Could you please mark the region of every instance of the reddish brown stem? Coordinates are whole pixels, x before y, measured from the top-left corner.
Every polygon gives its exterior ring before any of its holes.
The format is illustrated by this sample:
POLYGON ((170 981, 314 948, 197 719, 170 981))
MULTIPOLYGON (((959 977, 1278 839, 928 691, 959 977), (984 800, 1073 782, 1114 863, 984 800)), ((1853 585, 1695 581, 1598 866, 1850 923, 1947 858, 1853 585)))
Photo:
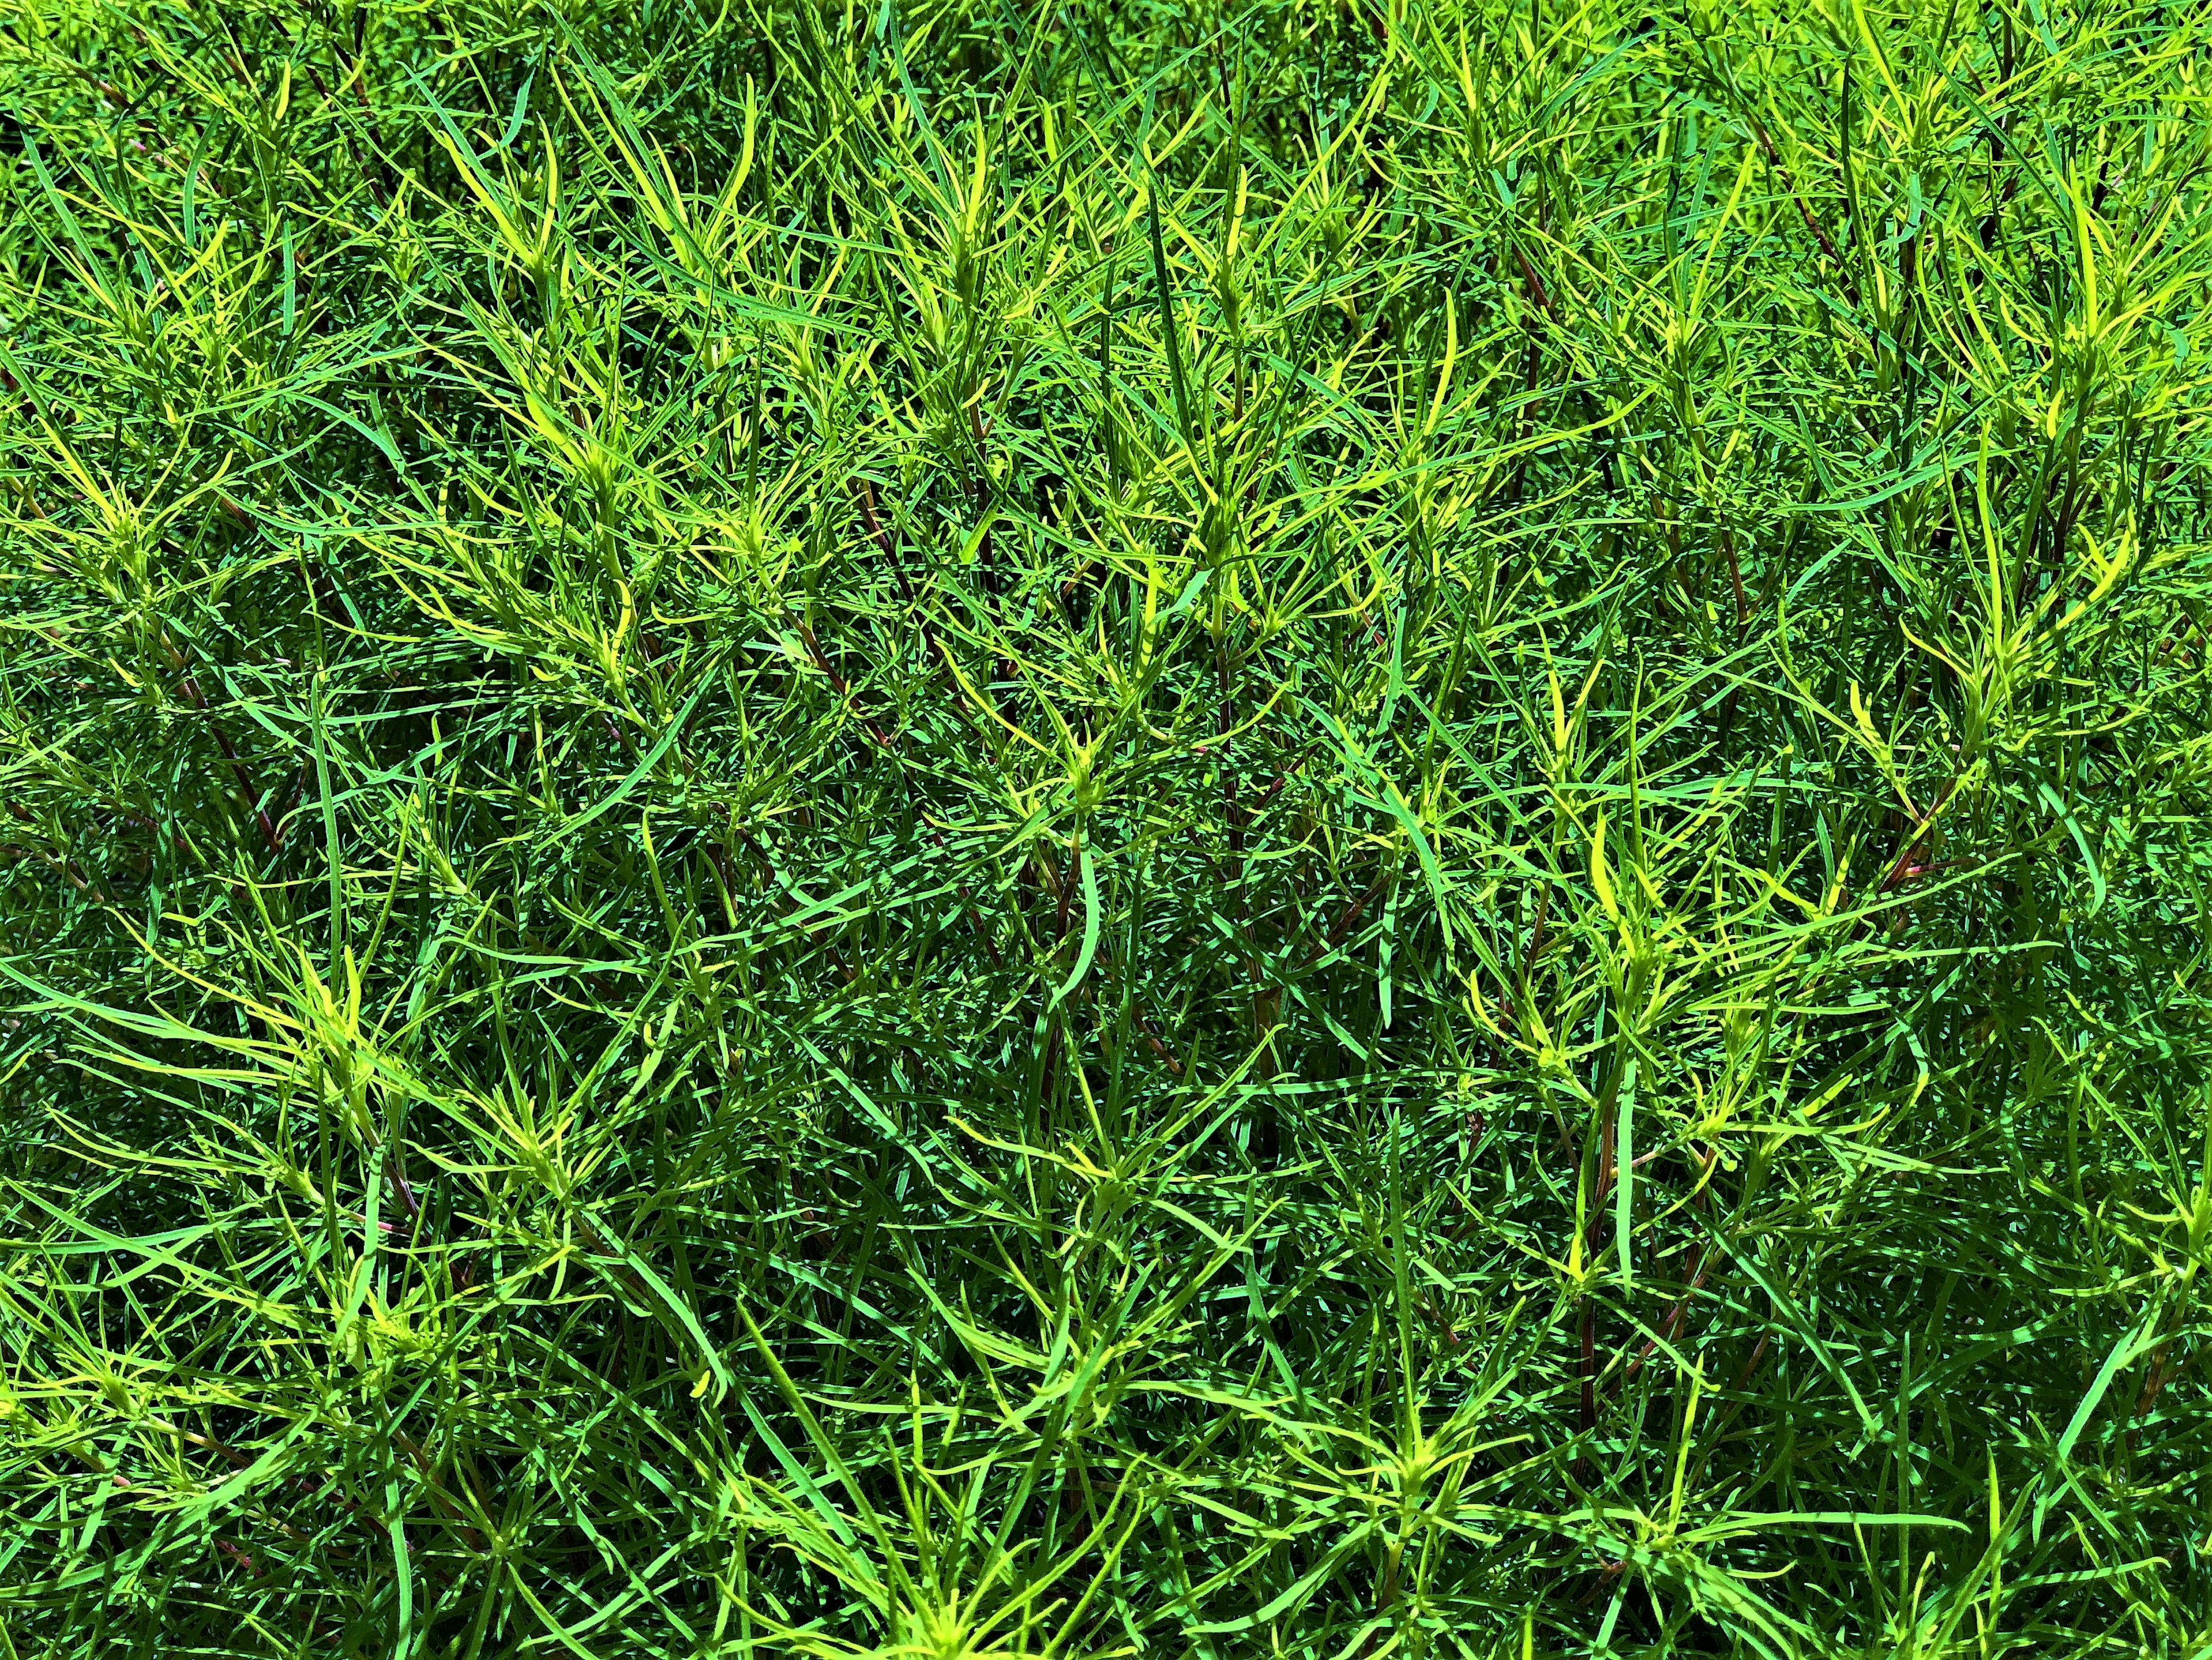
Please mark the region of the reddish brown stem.
POLYGON ((1851 281, 1849 271, 1832 239, 1806 204, 1786 164, 1783 161, 1765 129, 1754 115, 1749 119, 1754 136, 1798 210, 1803 221, 1829 258, 1834 263, 1848 284, 1851 281))
POLYGON ((915 602, 915 594, 902 563, 898 558, 890 535, 879 521, 872 483, 858 479, 855 483, 855 494, 866 529, 891 569, 904 601, 910 607, 915 602))
MULTIPOLYGON (((848 684, 831 664, 819 645, 811 624, 801 623, 799 631, 815 665, 830 680, 842 702, 851 702, 848 684)), ((860 716, 865 730, 887 754, 896 755, 896 746, 872 718, 863 714, 860 716)))
POLYGON ((192 706, 204 716, 243 795, 245 804, 252 812, 272 854, 281 850, 282 835, 264 805, 245 764, 220 723, 216 721, 194 678, 187 674, 182 683, 182 690, 192 706))

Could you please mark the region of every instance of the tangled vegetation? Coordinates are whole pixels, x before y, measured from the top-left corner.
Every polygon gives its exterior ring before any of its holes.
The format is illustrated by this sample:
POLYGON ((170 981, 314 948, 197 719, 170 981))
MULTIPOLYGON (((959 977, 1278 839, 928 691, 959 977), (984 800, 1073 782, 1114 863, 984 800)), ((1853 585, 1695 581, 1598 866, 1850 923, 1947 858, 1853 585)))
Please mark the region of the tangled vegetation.
POLYGON ((2200 0, 1842 0, 1650 9, 1615 0, 1266 0, 1235 7, 564 0, 5 0, 0 74, 0 1649, 4 1656, 1261 1657, 2203 1656, 2212 1643, 2212 1389, 2195 1278, 2212 1251, 2208 465, 2212 15, 2200 0))

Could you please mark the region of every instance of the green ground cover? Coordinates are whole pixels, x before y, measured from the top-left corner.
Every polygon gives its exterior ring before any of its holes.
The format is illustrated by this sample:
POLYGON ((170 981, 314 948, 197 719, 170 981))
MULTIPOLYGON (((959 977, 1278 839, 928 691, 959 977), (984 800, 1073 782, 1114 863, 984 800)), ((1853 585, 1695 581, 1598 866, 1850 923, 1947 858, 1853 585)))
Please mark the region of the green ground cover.
POLYGON ((5 0, 0 77, 0 1655, 722 1657, 2202 1656, 2212 1643, 2212 1410, 2196 1279, 2212 1247, 2206 636, 2212 16, 2202 4, 2000 0, 1650 9, 1606 0, 1264 0, 1247 7, 496 0, 5 0))

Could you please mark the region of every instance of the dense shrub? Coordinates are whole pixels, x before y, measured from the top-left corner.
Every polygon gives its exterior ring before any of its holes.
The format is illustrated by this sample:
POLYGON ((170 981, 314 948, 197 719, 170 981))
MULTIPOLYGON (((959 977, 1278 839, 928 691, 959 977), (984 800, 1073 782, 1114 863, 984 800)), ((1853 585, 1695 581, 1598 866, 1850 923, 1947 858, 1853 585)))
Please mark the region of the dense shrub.
POLYGON ((1716 6, 1267 0, 1246 9, 389 0, 10 0, 0 42, 0 1643, 8 1655, 919 1656, 2154 1655, 2189 1660, 2212 1641, 2212 1440, 2196 1276, 2212 1247, 2205 660, 2212 32, 2195 3, 1716 6))

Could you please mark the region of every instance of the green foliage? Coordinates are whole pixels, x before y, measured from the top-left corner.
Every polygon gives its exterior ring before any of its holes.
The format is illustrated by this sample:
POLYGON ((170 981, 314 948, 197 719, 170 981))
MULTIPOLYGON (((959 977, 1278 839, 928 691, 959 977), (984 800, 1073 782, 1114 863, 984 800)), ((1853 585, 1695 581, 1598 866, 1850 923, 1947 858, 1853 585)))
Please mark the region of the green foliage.
POLYGON ((1570 8, 1519 0, 1262 0, 1249 8, 356 0, 6 0, 0 59, 0 1655, 1045 1657, 2200 1656, 2212 1640, 2212 1402, 2195 1279, 2212 1245, 2206 637, 2212 15, 2198 0, 1570 8))

